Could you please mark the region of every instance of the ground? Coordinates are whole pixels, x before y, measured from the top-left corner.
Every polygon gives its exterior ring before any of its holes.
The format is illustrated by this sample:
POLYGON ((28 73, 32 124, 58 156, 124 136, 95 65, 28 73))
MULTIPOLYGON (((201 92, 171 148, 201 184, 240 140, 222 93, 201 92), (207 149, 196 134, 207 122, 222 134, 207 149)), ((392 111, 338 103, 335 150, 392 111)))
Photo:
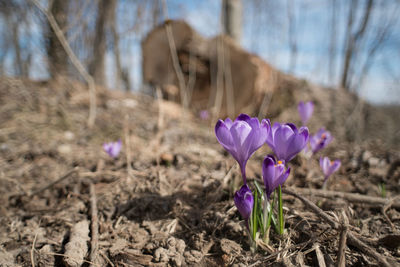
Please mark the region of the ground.
MULTIPOLYGON (((217 143, 213 130, 215 122, 202 120, 187 112, 183 113, 178 105, 157 100, 141 94, 127 94, 98 88, 96 125, 90 130, 86 125, 89 109, 89 99, 87 89, 78 82, 34 82, 5 78, 0 80, 0 252, 0 266, 88 266, 90 261, 99 266, 325 266, 335 266, 340 251, 344 249, 347 266, 389 266, 400 265, 400 203, 397 197, 400 191, 400 156, 398 151, 383 149, 379 142, 354 145, 338 139, 323 152, 310 160, 301 155, 291 162, 292 173, 285 186, 284 202, 287 234, 282 237, 272 234, 269 246, 260 246, 255 253, 250 250, 245 226, 233 202, 233 194, 241 181, 236 161, 217 143), (323 177, 318 164, 320 154, 341 159, 342 167, 329 181, 327 191, 321 191, 323 177), (123 140, 123 149, 118 158, 112 159, 102 149, 103 142, 123 140), (347 246, 340 246, 341 234, 347 237, 347 246), (301 196, 292 196, 291 191, 301 196)), ((265 146, 253 156, 248 164, 248 175, 250 182, 257 180, 261 183, 261 161, 270 151, 265 146)))

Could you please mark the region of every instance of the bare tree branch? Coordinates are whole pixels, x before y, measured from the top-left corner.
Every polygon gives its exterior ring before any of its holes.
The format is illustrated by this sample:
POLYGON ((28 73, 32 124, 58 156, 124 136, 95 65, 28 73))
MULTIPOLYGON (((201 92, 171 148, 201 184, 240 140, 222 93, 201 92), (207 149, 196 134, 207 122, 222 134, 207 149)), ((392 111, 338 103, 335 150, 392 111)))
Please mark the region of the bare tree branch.
POLYGON ((92 128, 94 124, 96 116, 96 92, 94 80, 92 76, 88 73, 82 64, 76 56, 72 50, 63 33, 57 23, 54 17, 50 11, 45 9, 37 0, 31 0, 38 9, 41 10, 48 20, 50 25, 54 31, 57 37, 61 43, 72 63, 88 84, 90 97, 90 107, 88 121, 88 127, 92 128))

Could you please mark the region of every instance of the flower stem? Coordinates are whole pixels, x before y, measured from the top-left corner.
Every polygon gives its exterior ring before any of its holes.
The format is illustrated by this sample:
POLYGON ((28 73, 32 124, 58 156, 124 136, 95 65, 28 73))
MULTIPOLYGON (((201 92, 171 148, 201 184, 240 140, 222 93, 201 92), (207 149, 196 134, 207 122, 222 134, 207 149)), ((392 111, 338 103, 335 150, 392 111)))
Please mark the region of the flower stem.
POLYGON ((268 244, 269 234, 269 230, 273 213, 274 204, 276 197, 276 195, 274 191, 272 203, 270 205, 269 200, 266 196, 265 198, 264 207, 264 218, 265 218, 267 214, 266 214, 268 211, 268 216, 266 220, 264 219, 267 222, 264 222, 264 234, 263 238, 264 242, 268 244))
POLYGON ((278 215, 279 223, 279 234, 282 235, 283 235, 284 231, 284 226, 283 209, 282 193, 282 189, 281 184, 278 189, 278 207, 279 217, 278 215))
POLYGON ((258 203, 258 195, 257 190, 255 190, 254 195, 254 205, 251 216, 252 216, 252 230, 251 228, 252 234, 252 238, 254 242, 256 238, 257 228, 258 223, 257 221, 258 215, 257 217, 258 203))
POLYGON ((241 173, 244 185, 245 184, 247 184, 246 169, 245 170, 246 166, 246 163, 242 164, 240 164, 241 173))

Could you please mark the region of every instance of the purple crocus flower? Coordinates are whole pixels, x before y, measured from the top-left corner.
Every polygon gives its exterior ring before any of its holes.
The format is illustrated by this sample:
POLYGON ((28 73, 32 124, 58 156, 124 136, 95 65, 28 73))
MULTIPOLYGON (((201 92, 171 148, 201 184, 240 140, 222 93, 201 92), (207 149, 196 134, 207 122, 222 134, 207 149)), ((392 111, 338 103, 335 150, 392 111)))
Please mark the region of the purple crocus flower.
POLYGON ((290 123, 282 124, 278 123, 274 123, 274 124, 270 131, 266 142, 274 152, 278 159, 283 161, 288 162, 296 156, 300 152, 304 149, 307 144, 309 137, 308 127, 301 127, 299 130, 294 124, 290 123))
POLYGON ((330 132, 325 130, 324 128, 320 128, 318 132, 310 138, 309 142, 312 150, 313 154, 316 154, 317 152, 325 147, 331 142, 333 138, 330 132))
POLYGON ((328 157, 320 157, 320 166, 324 174, 324 184, 325 184, 327 180, 332 174, 338 170, 341 165, 341 164, 340 160, 330 161, 328 157))
POLYGON ((112 142, 106 143, 103 144, 103 148, 108 155, 113 158, 116 158, 119 154, 121 150, 122 146, 122 143, 120 139, 116 142, 112 142))
POLYGON ((235 193, 234 198, 234 202, 239 212, 243 218, 246 222, 249 218, 251 214, 253 208, 254 200, 252 192, 247 185, 248 184, 245 184, 235 193))
POLYGON ((209 118, 209 112, 206 110, 201 110, 199 113, 199 115, 200 119, 204 120, 208 120, 209 118))
POLYGON ((246 184, 246 177, 245 168, 248 160, 256 150, 262 146, 266 142, 268 134, 270 131, 270 121, 264 118, 260 123, 257 117, 252 118, 245 114, 240 114, 233 123, 229 117, 225 121, 219 120, 215 127, 215 133, 219 142, 236 160, 239 164, 241 171, 244 184, 246 184))
POLYGON ((270 196, 275 189, 280 185, 281 185, 285 182, 288 177, 290 173, 290 168, 288 168, 285 172, 285 166, 283 161, 280 161, 276 162, 273 156, 269 155, 264 159, 262 167, 262 172, 265 189, 267 195, 268 201, 270 198, 270 196))
POLYGON ((298 105, 298 111, 302 121, 303 125, 307 125, 306 124, 311 117, 314 110, 314 105, 312 101, 306 102, 305 104, 302 100, 298 105))

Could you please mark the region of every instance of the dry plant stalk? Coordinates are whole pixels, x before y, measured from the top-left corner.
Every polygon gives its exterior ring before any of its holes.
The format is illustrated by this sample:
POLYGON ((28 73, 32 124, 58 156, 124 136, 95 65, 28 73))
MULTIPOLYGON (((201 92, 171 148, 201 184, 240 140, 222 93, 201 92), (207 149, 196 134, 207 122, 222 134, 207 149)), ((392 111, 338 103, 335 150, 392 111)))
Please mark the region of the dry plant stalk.
POLYGON ((93 78, 86 70, 80 61, 72 50, 68 42, 53 15, 50 11, 45 9, 37 0, 31 0, 37 8, 43 12, 49 22, 50 25, 60 42, 74 66, 88 84, 89 90, 90 100, 90 104, 88 122, 88 127, 92 128, 94 124, 96 116, 96 92, 95 83, 93 78))
MULTIPOLYGON (((359 239, 352 231, 347 231, 347 244, 348 244, 357 248, 362 252, 367 255, 373 258, 378 262, 379 262, 381 266, 389 267, 394 265, 396 261, 388 256, 384 256, 380 254, 375 251, 370 247, 359 239)), ((317 215, 321 218, 325 220, 331 227, 337 230, 340 230, 340 224, 334 219, 329 215, 312 202, 309 200, 289 189, 285 188, 283 191, 284 193, 295 197, 302 201, 304 205, 313 211, 317 215)))
POLYGON ((186 85, 184 77, 182 70, 180 66, 175 43, 173 36, 171 27, 168 22, 169 19, 167 7, 166 0, 162 0, 164 14, 166 22, 165 23, 165 27, 171 55, 173 66, 179 83, 180 91, 181 103, 184 109, 184 113, 186 109, 187 110, 189 104, 188 102, 186 90, 186 85))
POLYGON ((64 262, 66 266, 75 267, 79 267, 84 263, 84 259, 88 251, 88 247, 87 243, 89 240, 89 224, 87 220, 84 220, 74 225, 71 231, 70 240, 65 247, 64 262))
POLYGON ((345 257, 346 244, 347 240, 348 226, 349 222, 344 210, 343 210, 341 214, 342 221, 340 237, 339 242, 339 247, 337 259, 337 267, 345 267, 346 258, 345 257))
POLYGON ((75 173, 78 173, 79 169, 79 167, 76 167, 74 168, 56 180, 50 183, 43 187, 32 192, 28 193, 28 197, 31 197, 40 193, 41 193, 46 190, 50 188, 56 184, 64 180, 70 176, 75 173))
POLYGON ((91 235, 92 239, 91 240, 91 244, 90 261, 94 263, 97 263, 98 253, 98 226, 99 228, 98 221, 98 217, 97 200, 96 195, 95 188, 93 183, 90 183, 90 192, 91 212, 91 235))
POLYGON ((334 191, 322 190, 318 189, 300 188, 291 188, 295 191, 304 195, 310 195, 315 197, 330 198, 341 198, 354 203, 360 203, 378 207, 385 206, 387 203, 394 202, 390 205, 395 208, 400 208, 400 200, 395 198, 392 200, 385 198, 369 196, 359 194, 355 193, 349 193, 334 191))

